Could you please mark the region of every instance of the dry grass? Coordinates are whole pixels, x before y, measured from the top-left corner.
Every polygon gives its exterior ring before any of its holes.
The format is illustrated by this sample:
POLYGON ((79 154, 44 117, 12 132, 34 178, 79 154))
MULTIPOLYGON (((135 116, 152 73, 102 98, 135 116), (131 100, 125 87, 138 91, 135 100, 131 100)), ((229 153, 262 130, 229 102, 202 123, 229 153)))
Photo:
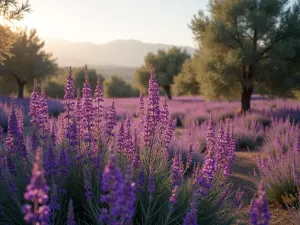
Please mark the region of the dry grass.
MULTIPOLYGON (((241 213, 244 220, 249 222, 246 224, 250 224, 249 220, 248 211, 250 202, 253 196, 256 191, 256 185, 252 176, 253 170, 256 166, 256 159, 259 152, 236 152, 236 158, 233 169, 233 173, 231 177, 233 183, 235 188, 241 187, 245 191, 244 200, 245 205, 244 206, 241 213)), ((280 206, 272 204, 270 204, 271 218, 271 225, 289 225, 290 223, 288 220, 288 211, 284 209, 280 206)), ((300 225, 300 220, 299 223, 300 225)))

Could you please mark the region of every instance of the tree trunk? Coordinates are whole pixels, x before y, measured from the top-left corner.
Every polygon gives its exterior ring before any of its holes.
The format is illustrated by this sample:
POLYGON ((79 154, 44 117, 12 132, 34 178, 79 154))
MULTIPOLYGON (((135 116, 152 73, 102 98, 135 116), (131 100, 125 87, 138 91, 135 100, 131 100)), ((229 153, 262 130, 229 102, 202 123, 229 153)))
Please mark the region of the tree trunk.
POLYGON ((171 92, 171 88, 170 85, 163 85, 163 88, 166 92, 167 96, 169 100, 172 100, 171 92))
POLYGON ((24 90, 25 82, 17 81, 18 85, 18 98, 23 98, 24 96, 24 90))
POLYGON ((249 109, 250 111, 251 103, 251 98, 253 91, 253 86, 244 86, 243 84, 242 88, 241 103, 241 105, 242 113, 246 113, 249 109))

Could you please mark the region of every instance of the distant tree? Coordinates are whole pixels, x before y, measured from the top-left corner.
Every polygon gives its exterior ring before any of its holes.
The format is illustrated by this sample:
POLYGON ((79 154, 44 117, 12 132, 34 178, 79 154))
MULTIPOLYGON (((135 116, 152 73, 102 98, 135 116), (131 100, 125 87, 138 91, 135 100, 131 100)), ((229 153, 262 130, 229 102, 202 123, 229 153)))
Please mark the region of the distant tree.
POLYGON ((148 80, 150 76, 150 63, 154 66, 156 73, 158 81, 159 86, 164 89, 169 99, 172 99, 171 92, 171 86, 173 83, 173 78, 179 74, 182 68, 182 66, 186 59, 190 59, 190 55, 184 50, 182 52, 180 48, 174 47, 167 51, 163 50, 158 50, 157 54, 149 53, 146 56, 144 65, 137 70, 135 74, 135 80, 140 90, 145 94, 147 89, 148 84, 148 80))
POLYGON ((13 79, 16 81, 18 89, 18 98, 23 98, 24 94, 24 89, 25 85, 30 86, 35 78, 39 79, 43 79, 55 73, 57 67, 51 53, 48 53, 43 50, 44 46, 44 41, 40 40, 35 29, 29 31, 28 33, 26 29, 24 30, 19 30, 16 34, 16 41, 13 45, 13 47, 11 50, 12 56, 3 61, 4 65, 0 66, 0 76, 9 77, 9 79, 13 79))
POLYGON ((107 97, 115 97, 119 98, 120 97, 136 97, 139 95, 139 91, 131 86, 131 85, 126 83, 122 78, 117 75, 113 75, 104 81, 104 96, 107 97))
POLYGON ((20 3, 19 1, 13 0, 0 0, 0 54, 0 64, 2 64, 2 61, 6 59, 8 57, 12 56, 11 52, 10 51, 15 40, 15 36, 6 23, 11 23, 9 22, 17 21, 23 19, 24 14, 30 12, 30 6, 28 0, 24 3, 20 3))
POLYGON ((201 82, 201 90, 203 94, 208 95, 217 92, 217 96, 224 95, 234 95, 240 92, 242 112, 245 112, 250 109, 250 101, 255 87, 257 91, 266 94, 287 97, 292 95, 292 91, 295 86, 295 81, 299 75, 300 51, 299 53, 300 39, 300 1, 298 0, 291 6, 288 0, 217 0, 210 0, 208 8, 210 15, 206 16, 200 11, 193 19, 190 25, 195 37, 198 42, 203 55, 199 59, 201 82))
MULTIPOLYGON (((84 69, 83 67, 81 68, 75 68, 73 69, 74 77, 74 81, 76 88, 78 88, 82 89, 85 81, 85 76, 84 69)), ((97 84, 98 74, 95 69, 88 69, 88 75, 89 81, 91 85, 92 90, 94 90, 97 84)), ((100 73, 101 80, 101 84, 103 87, 104 78, 100 73)))
POLYGON ((49 81, 51 82, 47 82, 45 89, 46 88, 47 97, 48 96, 52 98, 58 98, 62 99, 64 96, 64 85, 53 81, 49 81))
POLYGON ((200 85, 198 81, 197 82, 197 77, 198 69, 197 71, 198 62, 198 58, 194 56, 193 55, 192 59, 187 59, 184 63, 182 67, 182 71, 175 77, 174 78, 174 83, 172 86, 173 93, 178 96, 183 95, 199 95, 200 93, 200 85))

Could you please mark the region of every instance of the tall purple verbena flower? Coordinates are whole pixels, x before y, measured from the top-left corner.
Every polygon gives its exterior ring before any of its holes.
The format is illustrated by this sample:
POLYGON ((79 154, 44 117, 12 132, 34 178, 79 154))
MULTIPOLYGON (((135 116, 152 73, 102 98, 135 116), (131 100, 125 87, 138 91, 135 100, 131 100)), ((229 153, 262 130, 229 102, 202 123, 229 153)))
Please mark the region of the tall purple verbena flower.
POLYGON ((269 212, 268 201, 266 197, 266 193, 263 181, 261 181, 259 185, 258 191, 258 195, 256 199, 254 200, 250 214, 251 224, 254 225, 269 225, 269 224, 271 217, 269 212))
POLYGON ((50 213, 50 209, 46 204, 48 200, 48 194, 49 188, 46 183, 45 172, 43 166, 42 153, 42 149, 38 148, 36 151, 36 156, 32 171, 32 175, 30 183, 26 188, 26 191, 24 195, 25 200, 33 202, 34 206, 33 212, 31 205, 27 204, 23 206, 23 213, 25 214, 24 218, 27 223, 39 224, 44 225, 49 224, 50 220, 49 217, 50 213))
POLYGON ((59 160, 59 171, 62 177, 65 177, 69 172, 70 168, 70 164, 68 155, 65 148, 63 146, 60 152, 59 158, 58 162, 59 160))
POLYGON ((138 138, 136 129, 134 129, 134 141, 133 139, 134 145, 134 154, 133 158, 132 165, 134 168, 139 168, 141 164, 140 153, 140 148, 138 142, 138 138))
POLYGON ((191 205, 189 210, 184 219, 183 225, 198 225, 197 220, 198 203, 198 196, 196 191, 194 191, 193 194, 191 202, 191 205))
POLYGON ((104 103, 103 94, 103 89, 101 85, 101 78, 100 74, 98 75, 97 84, 95 90, 94 96, 95 114, 95 118, 96 128, 98 135, 100 134, 101 126, 101 124, 104 118, 104 110, 103 101, 104 103))
POLYGON ((78 87, 77 92, 77 96, 75 106, 75 116, 77 124, 77 130, 80 137, 83 137, 83 134, 81 129, 82 113, 82 104, 80 96, 80 90, 78 87))
POLYGON ((108 114, 106 122, 106 134, 109 138, 110 137, 114 136, 113 132, 114 128, 116 125, 116 112, 114 104, 114 101, 113 101, 111 106, 109 107, 108 114))
POLYGON ((87 170, 85 167, 83 172, 84 178, 84 184, 85 194, 84 194, 86 198, 87 201, 91 201, 93 198, 93 196, 90 183, 88 179, 87 170))
POLYGON ((38 140, 37 130, 35 128, 31 137, 31 149, 34 153, 35 152, 38 146, 39 145, 38 140))
POLYGON ((171 205, 175 205, 177 203, 178 199, 179 185, 178 187, 177 185, 173 187, 172 192, 172 193, 169 200, 171 204, 171 205))
POLYGON ((150 147, 150 141, 152 136, 154 135, 156 127, 159 121, 160 117, 159 101, 160 101, 159 97, 159 93, 158 84, 155 75, 154 67, 151 64, 150 69, 150 73, 151 73, 149 81, 148 92, 148 106, 147 111, 145 117, 143 135, 144 133, 144 141, 147 147, 150 147))
POLYGON ((50 210, 50 216, 53 221, 56 217, 56 211, 59 211, 60 209, 60 207, 58 195, 57 185, 53 184, 50 197, 50 203, 49 201, 48 206, 50 210))
POLYGON ((214 155, 212 151, 212 149, 210 149, 207 154, 205 158, 204 164, 202 168, 201 169, 199 180, 200 190, 201 188, 202 195, 204 195, 206 194, 206 190, 211 188, 214 178, 216 170, 215 160, 214 155))
POLYGON ((74 213, 73 204, 72 200, 69 201, 68 210, 67 221, 67 225, 76 225, 75 219, 74 217, 74 213))
POLYGON ((30 103, 29 110, 30 108, 29 114, 31 117, 31 121, 32 125, 38 127, 38 118, 39 110, 40 98, 38 90, 38 86, 37 79, 34 79, 34 85, 33 90, 31 94, 30 103))
POLYGON ((0 125, 0 145, 2 143, 3 135, 3 129, 0 125))
POLYGON ((124 149, 128 159, 132 162, 134 155, 135 152, 134 149, 133 141, 131 133, 131 120, 128 118, 126 121, 125 137, 124 146, 125 144, 124 149))
POLYGON ((193 147, 194 146, 190 145, 187 155, 186 166, 185 164, 186 168, 186 169, 190 167, 192 163, 194 155, 193 147))
POLYGON ((8 119, 8 127, 6 139, 6 146, 9 153, 19 154, 22 156, 26 156, 27 154, 26 146, 25 145, 23 133, 20 130, 19 126, 15 109, 15 99, 13 99, 12 102, 12 106, 11 113, 8 119))
POLYGON ((130 222, 135 212, 135 202, 136 198, 135 193, 135 184, 136 183, 132 182, 133 174, 133 170, 130 164, 126 168, 125 174, 124 177, 124 189, 123 194, 124 192, 122 208, 122 213, 121 213, 124 218, 126 222, 130 222))
POLYGON ((73 147, 77 146, 79 143, 79 138, 77 130, 76 118, 74 116, 71 122, 68 127, 67 131, 66 132, 66 137, 68 138, 70 146, 73 147))
POLYGON ((163 135, 163 141, 166 152, 168 153, 169 147, 170 142, 171 142, 173 130, 174 130, 173 120, 174 119, 170 118, 167 124, 165 124, 163 135))
POLYGON ((64 102, 65 114, 64 118, 66 119, 66 128, 67 130, 71 123, 70 120, 71 120, 73 116, 74 106, 75 90, 74 81, 72 77, 72 69, 73 68, 69 67, 69 74, 67 78, 66 83, 64 90, 65 94, 64 95, 64 102))
POLYGON ((124 120, 122 119, 121 118, 119 130, 117 138, 117 152, 121 153, 124 148, 125 137, 124 130, 124 120))
POLYGON ((47 151, 45 159, 45 165, 46 175, 51 176, 56 175, 58 171, 58 163, 56 158, 55 155, 52 145, 49 145, 47 151))
POLYGON ((144 168, 142 168, 138 176, 137 183, 137 188, 139 192, 142 192, 146 191, 144 189, 146 181, 144 168))
POLYGON ((46 138, 49 132, 49 119, 48 106, 46 96, 46 92, 44 87, 42 87, 40 98, 39 106, 38 111, 38 121, 39 127, 41 131, 41 138, 44 139, 46 138))
POLYGON ((81 128, 83 132, 84 136, 83 135, 85 142, 91 143, 92 139, 93 124, 94 110, 92 95, 92 91, 90 83, 88 79, 88 69, 86 64, 85 66, 85 82, 82 91, 82 106, 81 114, 82 112, 81 123, 81 128))
POLYGON ((18 112, 17 116, 18 124, 19 129, 22 134, 24 130, 24 116, 23 111, 21 108, 18 112))
POLYGON ((100 200, 103 203, 105 203, 110 206, 108 209, 103 208, 100 213, 99 220, 105 223, 110 224, 117 224, 118 218, 121 214, 122 203, 123 197, 124 183, 120 168, 117 166, 116 157, 115 155, 111 153, 108 163, 105 167, 104 171, 102 175, 102 179, 101 181, 103 194, 101 195, 100 200))
POLYGON ((206 139, 206 148, 208 152, 210 149, 214 149, 215 147, 215 141, 216 137, 215 132, 215 127, 213 123, 213 118, 211 113, 210 115, 210 119, 208 125, 206 139))
POLYGON ((172 168, 171 172, 172 182, 173 187, 178 186, 180 185, 183 179, 183 173, 182 164, 181 160, 180 153, 176 153, 174 157, 172 163, 172 168))

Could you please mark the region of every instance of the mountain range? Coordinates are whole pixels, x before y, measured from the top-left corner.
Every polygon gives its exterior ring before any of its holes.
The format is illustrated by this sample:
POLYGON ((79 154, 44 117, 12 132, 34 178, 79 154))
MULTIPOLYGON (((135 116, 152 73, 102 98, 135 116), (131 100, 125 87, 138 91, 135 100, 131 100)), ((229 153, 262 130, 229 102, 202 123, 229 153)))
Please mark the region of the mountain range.
MULTIPOLYGON (((113 67, 111 68, 120 67, 132 67, 136 68, 142 65, 144 61, 144 58, 148 52, 156 53, 158 49, 164 49, 166 50, 174 46, 171 45, 147 43, 136 40, 115 40, 105 44, 97 44, 86 42, 73 42, 59 39, 47 38, 45 40, 45 47, 46 51, 52 52, 54 56, 57 60, 58 66, 83 66, 84 64, 97 66, 98 67, 113 67)), ((188 53, 192 55, 194 53, 194 49, 192 47, 184 46, 177 46, 187 50, 188 53)))

